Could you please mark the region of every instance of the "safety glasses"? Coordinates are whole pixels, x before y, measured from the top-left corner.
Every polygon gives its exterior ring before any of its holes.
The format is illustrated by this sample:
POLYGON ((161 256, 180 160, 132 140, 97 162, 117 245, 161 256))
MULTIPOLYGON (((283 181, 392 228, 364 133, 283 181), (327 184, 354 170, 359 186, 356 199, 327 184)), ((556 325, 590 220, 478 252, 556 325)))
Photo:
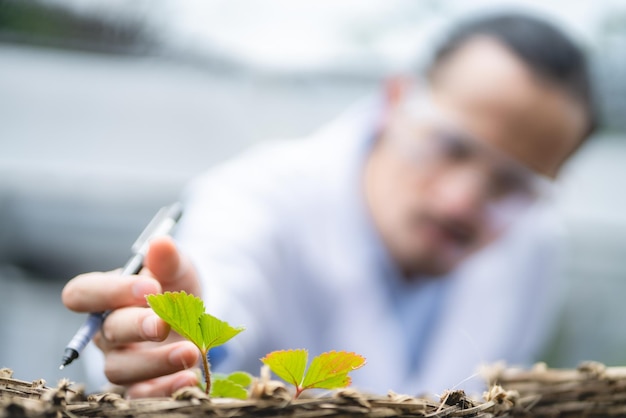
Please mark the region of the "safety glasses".
POLYGON ((552 180, 535 172, 504 152, 472 137, 452 118, 444 113, 442 109, 436 106, 424 90, 418 90, 406 103, 404 109, 404 127, 396 128, 393 135, 389 138, 401 156, 421 170, 426 170, 431 173, 448 173, 454 170, 462 170, 465 176, 471 177, 472 185, 476 190, 486 217, 498 227, 508 224, 536 202, 551 195, 554 186, 552 180))

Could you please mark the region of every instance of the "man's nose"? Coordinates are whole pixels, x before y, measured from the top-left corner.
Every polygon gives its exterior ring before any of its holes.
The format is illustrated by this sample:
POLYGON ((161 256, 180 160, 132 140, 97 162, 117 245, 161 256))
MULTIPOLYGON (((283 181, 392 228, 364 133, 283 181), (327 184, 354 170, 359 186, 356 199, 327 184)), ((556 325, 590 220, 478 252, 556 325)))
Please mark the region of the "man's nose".
POLYGON ((457 220, 470 221, 478 221, 485 206, 487 196, 486 189, 486 183, 488 180, 485 173, 475 167, 462 167, 450 171, 442 175, 436 182, 435 198, 437 199, 436 205, 443 215, 457 220))

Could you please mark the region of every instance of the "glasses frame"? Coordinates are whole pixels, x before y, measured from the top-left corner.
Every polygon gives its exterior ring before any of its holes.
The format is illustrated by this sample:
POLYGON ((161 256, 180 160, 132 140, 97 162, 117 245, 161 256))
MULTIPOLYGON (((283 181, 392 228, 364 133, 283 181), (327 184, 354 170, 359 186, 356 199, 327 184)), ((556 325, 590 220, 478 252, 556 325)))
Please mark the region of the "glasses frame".
POLYGON ((492 196, 487 192, 484 201, 484 208, 488 216, 498 225, 506 224, 539 201, 548 200, 554 193, 555 185, 552 179, 535 171, 501 150, 471 135, 452 117, 434 102, 428 89, 420 88, 413 91, 403 104, 401 110, 416 124, 422 124, 424 131, 421 137, 414 131, 407 130, 395 133, 390 139, 401 155, 417 165, 444 163, 451 148, 460 144, 468 150, 472 158, 479 160, 483 166, 489 167, 485 174, 487 181, 494 181, 489 176, 495 173, 507 173, 501 176, 511 176, 520 185, 501 196, 492 196))

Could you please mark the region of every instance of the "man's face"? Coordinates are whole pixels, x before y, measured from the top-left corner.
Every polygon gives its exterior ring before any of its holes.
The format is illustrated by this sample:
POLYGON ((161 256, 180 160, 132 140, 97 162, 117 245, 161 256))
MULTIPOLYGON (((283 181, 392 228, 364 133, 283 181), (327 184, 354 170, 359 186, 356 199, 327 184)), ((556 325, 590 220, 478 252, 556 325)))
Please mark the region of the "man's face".
POLYGON ((559 88, 538 78, 514 55, 498 43, 487 38, 475 38, 462 47, 441 66, 431 80, 429 100, 421 100, 419 91, 409 94, 409 88, 401 89, 399 95, 391 100, 381 136, 367 163, 365 178, 366 197, 376 226, 392 256, 407 275, 438 275, 450 271, 468 256, 500 235, 509 221, 534 199, 537 185, 556 175, 561 165, 578 146, 582 140, 588 121, 582 106, 559 88))

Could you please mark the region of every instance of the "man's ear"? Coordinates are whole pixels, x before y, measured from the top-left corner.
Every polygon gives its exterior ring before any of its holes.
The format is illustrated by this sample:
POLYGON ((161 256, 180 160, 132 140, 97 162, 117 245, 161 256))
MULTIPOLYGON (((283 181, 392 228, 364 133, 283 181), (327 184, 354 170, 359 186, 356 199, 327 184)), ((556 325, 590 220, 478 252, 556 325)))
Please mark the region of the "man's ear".
POLYGON ((415 80, 411 77, 407 75, 396 75, 386 79, 384 83, 385 102, 387 109, 393 109, 400 105, 410 93, 415 84, 415 80))
POLYGON ((384 99, 383 109, 378 122, 381 133, 386 131, 392 120, 397 117, 398 111, 408 97, 412 92, 413 87, 417 84, 416 80, 407 75, 396 75, 386 79, 383 83, 383 101, 384 99))

